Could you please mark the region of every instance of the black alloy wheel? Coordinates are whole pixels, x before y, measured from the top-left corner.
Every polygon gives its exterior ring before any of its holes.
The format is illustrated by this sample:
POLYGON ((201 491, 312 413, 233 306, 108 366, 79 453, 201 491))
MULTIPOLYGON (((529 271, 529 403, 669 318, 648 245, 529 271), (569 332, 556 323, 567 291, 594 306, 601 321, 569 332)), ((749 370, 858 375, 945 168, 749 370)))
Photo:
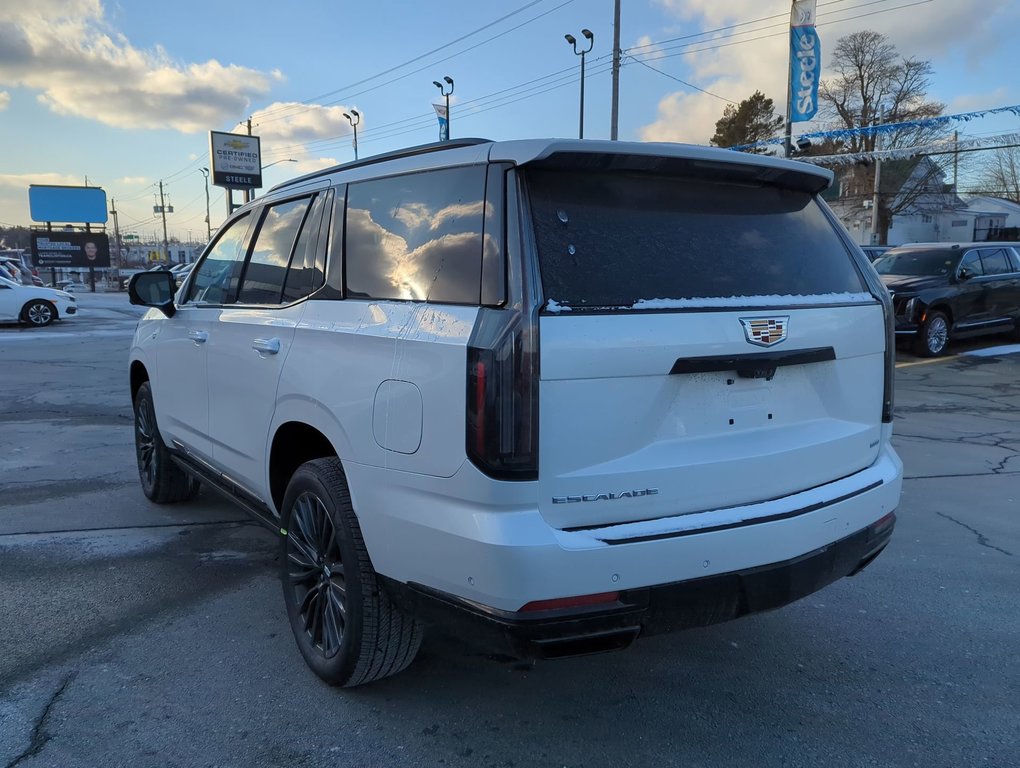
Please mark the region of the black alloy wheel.
POLYGON ((311 492, 304 492, 297 498, 292 507, 286 545, 287 578, 291 586, 304 631, 310 643, 327 659, 332 659, 340 650, 347 625, 347 588, 343 559, 333 522, 321 498, 311 492))
POLYGON ((199 492, 200 484, 173 462, 158 430, 150 383, 146 381, 138 389, 134 402, 136 459, 143 492, 148 499, 156 503, 172 503, 191 499, 199 492))
POLYGON ((400 672, 414 660, 423 638, 422 624, 398 609, 381 586, 370 559, 353 506, 342 465, 336 456, 306 462, 291 476, 281 509, 281 578, 288 617, 299 649, 308 666, 323 680, 332 685, 351 687, 368 683, 400 672))

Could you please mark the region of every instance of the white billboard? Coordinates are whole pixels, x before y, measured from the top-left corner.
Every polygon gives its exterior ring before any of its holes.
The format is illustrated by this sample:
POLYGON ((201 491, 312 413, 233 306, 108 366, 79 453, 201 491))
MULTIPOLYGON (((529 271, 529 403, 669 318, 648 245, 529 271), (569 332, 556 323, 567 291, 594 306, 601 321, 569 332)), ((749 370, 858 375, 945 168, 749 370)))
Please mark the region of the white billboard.
POLYGON ((210 131, 210 152, 212 179, 214 185, 230 189, 250 189, 262 187, 262 173, 260 143, 259 137, 224 132, 210 131))

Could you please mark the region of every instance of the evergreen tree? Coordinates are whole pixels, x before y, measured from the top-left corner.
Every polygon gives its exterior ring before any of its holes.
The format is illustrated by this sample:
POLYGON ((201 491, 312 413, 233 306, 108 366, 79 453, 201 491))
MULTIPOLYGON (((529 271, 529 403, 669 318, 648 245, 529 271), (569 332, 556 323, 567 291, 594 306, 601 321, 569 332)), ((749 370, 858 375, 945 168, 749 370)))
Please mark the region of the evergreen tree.
MULTIPOLYGON (((743 100, 737 105, 728 105, 725 109, 722 117, 717 121, 715 134, 710 140, 711 144, 720 147, 730 147, 751 144, 771 138, 782 132, 784 118, 775 114, 774 102, 759 91, 755 91, 751 96, 743 100)), ((769 147, 757 147, 746 151, 762 154, 769 151, 769 147)))

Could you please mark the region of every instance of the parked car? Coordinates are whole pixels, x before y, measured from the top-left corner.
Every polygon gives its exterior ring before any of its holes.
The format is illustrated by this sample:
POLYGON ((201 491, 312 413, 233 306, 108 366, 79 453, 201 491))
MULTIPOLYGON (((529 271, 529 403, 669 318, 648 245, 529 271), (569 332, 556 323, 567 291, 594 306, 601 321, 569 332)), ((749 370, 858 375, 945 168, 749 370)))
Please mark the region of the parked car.
POLYGON ((194 263, 189 263, 187 264, 180 264, 169 270, 174 277, 176 285, 179 289, 194 267, 194 263))
POLYGON ((871 262, 875 262, 879 258, 881 258, 884 254, 890 250, 890 246, 878 246, 866 245, 861 247, 865 254, 871 262))
POLYGON ((141 490, 157 504, 189 500, 203 483, 227 495, 279 536, 284 601, 299 650, 315 673, 332 684, 358 685, 398 672, 414 660, 426 621, 457 627, 480 643, 527 658, 559 657, 625 648, 639 635, 708 624, 784 605, 869 565, 891 539, 903 468, 892 446, 893 321, 888 291, 818 195, 833 179, 829 170, 774 158, 684 145, 562 140, 499 142, 463 140, 409 149, 304 176, 275 188, 229 217, 178 293, 171 275, 144 272, 131 278, 130 301, 150 308, 139 323, 129 358, 141 490))
POLYGON ((892 249, 873 265, 892 294, 896 317, 896 335, 911 341, 917 354, 925 356, 941 355, 953 339, 1010 331, 1020 334, 1020 244, 986 242, 965 244, 939 243, 910 245, 892 249))
POLYGON ((18 259, 8 257, 0 256, 0 276, 7 277, 16 282, 27 285, 43 286, 43 281, 18 259))
POLYGON ((0 322, 21 322, 40 327, 48 325, 55 320, 73 316, 77 313, 76 299, 68 293, 50 288, 24 285, 0 276, 0 322))

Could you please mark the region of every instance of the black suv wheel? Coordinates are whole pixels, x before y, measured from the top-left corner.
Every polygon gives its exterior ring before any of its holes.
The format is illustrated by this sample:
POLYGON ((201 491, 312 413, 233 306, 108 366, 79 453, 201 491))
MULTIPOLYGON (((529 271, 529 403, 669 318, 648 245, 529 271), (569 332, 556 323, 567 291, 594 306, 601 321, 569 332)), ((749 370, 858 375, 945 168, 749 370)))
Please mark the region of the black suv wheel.
POLYGON ((948 317, 943 313, 936 310, 928 314, 918 333, 918 337, 915 344, 915 350, 919 356, 932 357, 943 354, 949 342, 950 333, 948 317))

